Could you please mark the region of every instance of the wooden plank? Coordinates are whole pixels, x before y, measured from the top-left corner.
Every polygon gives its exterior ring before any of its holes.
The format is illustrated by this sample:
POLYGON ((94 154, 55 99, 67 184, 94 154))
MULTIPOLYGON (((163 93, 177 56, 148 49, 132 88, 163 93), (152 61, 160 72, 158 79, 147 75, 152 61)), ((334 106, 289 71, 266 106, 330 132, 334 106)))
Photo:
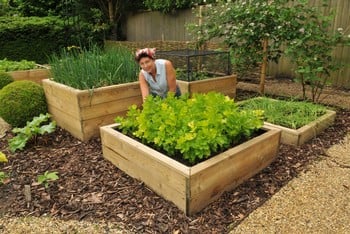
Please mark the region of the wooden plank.
POLYGON ((28 80, 41 84, 43 79, 45 79, 49 78, 50 74, 50 70, 48 69, 30 69, 32 70, 28 70, 16 71, 8 72, 16 81, 21 80, 28 80))
POLYGON ((334 111, 328 110, 326 114, 320 117, 316 120, 303 127, 298 129, 299 135, 300 135, 298 144, 300 145, 308 141, 313 138, 319 134, 334 123, 336 112, 334 111))
POLYGON ((127 110, 126 110, 124 111, 123 111, 115 113, 108 115, 100 116, 96 118, 86 120, 82 120, 82 129, 84 138, 82 140, 84 141, 89 139, 92 137, 100 136, 100 130, 99 128, 103 126, 113 124, 116 116, 125 116, 127 112, 127 110))
POLYGON ((219 197, 225 191, 229 191, 236 187, 247 179, 251 177, 270 164, 275 158, 278 152, 280 135, 280 130, 274 129, 266 133, 249 141, 231 149, 221 154, 192 167, 191 172, 190 191, 191 197, 189 204, 189 210, 191 214, 197 212, 219 197))
POLYGON ((80 91, 78 90, 50 80, 46 79, 42 81, 42 83, 45 93, 46 99, 49 106, 55 107, 56 109, 63 110, 67 112, 71 115, 78 119, 79 117, 80 119, 80 110, 78 104, 77 93, 80 91))
MULTIPOLYGON (((149 149, 143 145, 121 134, 115 134, 111 131, 118 132, 112 129, 107 129, 103 126, 101 129, 101 137, 103 148, 103 153, 104 157, 129 175, 144 182, 144 183, 166 199, 172 202, 185 212, 186 208, 186 189, 188 181, 188 174, 183 173, 187 171, 185 167, 177 165, 178 163, 175 161, 170 164, 162 162, 162 158, 167 156, 161 156, 159 152, 149 149), (123 141, 118 140, 123 138, 123 141), (177 170, 178 167, 182 170, 177 170)), ((165 160, 169 162, 169 158, 165 160)))
POLYGON ((106 125, 108 126, 103 126, 100 128, 101 134, 101 138, 103 138, 103 135, 109 134, 109 137, 105 137, 104 141, 110 145, 114 145, 114 147, 118 148, 120 143, 118 142, 127 142, 128 145, 131 145, 135 147, 131 147, 138 152, 145 152, 150 157, 162 164, 166 165, 170 165, 170 167, 172 167, 181 174, 185 175, 185 176, 189 175, 189 167, 188 167, 165 155, 129 137, 119 132, 114 129, 118 124, 116 123, 117 124, 106 125), (107 141, 111 140, 111 142, 107 141))
POLYGON ((57 123, 57 125, 68 131, 70 134, 79 139, 84 139, 84 136, 80 120, 69 114, 69 112, 64 110, 58 109, 56 107, 49 105, 48 108, 49 113, 52 115, 52 119, 54 119, 57 123))
POLYGON ((286 144, 299 146, 299 133, 294 129, 287 128, 279 125, 276 125, 266 122, 265 121, 264 126, 271 128, 279 129, 282 131, 281 136, 281 143, 286 144))
POLYGON ((189 82, 184 81, 180 80, 177 80, 177 83, 180 89, 182 94, 185 94, 189 92, 189 82))
POLYGON ((115 100, 90 106, 86 106, 81 108, 81 118, 82 120, 86 120, 103 116, 114 114, 119 113, 125 111, 127 111, 130 106, 134 104, 140 107, 142 104, 142 99, 141 95, 138 96, 130 97, 122 99, 115 99, 115 100))
POLYGON ((140 97, 141 101, 141 93, 140 89, 139 84, 138 82, 131 82, 133 83, 128 83, 108 86, 94 89, 90 90, 81 90, 78 94, 79 107, 85 107, 102 103, 113 101, 117 99, 121 99, 129 97, 140 97))
POLYGON ((211 91, 219 92, 232 98, 235 97, 236 91, 236 75, 230 75, 232 76, 221 77, 209 79, 204 80, 187 82, 188 84, 188 91, 191 95, 195 93, 207 93, 211 91))

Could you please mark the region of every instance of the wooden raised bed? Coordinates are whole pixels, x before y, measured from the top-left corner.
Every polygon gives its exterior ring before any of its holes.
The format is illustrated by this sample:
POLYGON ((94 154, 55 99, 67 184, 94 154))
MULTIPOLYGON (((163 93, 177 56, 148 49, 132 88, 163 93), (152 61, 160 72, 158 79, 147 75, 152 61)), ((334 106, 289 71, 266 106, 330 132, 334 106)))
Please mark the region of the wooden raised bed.
POLYGON ((125 115, 129 107, 133 104, 140 106, 142 102, 141 92, 139 87, 139 83, 135 82, 104 87, 98 88, 91 90, 80 90, 61 84, 49 79, 46 79, 42 81, 47 101, 49 112, 60 127, 64 128, 74 136, 82 141, 86 141, 95 136, 99 136, 99 127, 105 125, 113 123, 114 119, 117 115, 125 115))
POLYGON ((37 83, 41 85, 43 79, 48 79, 50 75, 50 69, 32 69, 30 70, 24 70, 8 72, 13 78, 15 81, 22 80, 29 80, 37 83))
POLYGON ((303 144, 311 139, 315 137, 320 133, 333 124, 335 119, 336 113, 335 111, 327 110, 327 113, 320 117, 314 121, 302 127, 297 129, 293 129, 265 122, 265 125, 271 128, 274 128, 279 129, 282 131, 281 136, 281 143, 299 146, 303 144))
POLYGON ((236 75, 228 75, 230 76, 226 76, 206 79, 202 80, 194 81, 187 82, 189 81, 176 80, 180 88, 182 93, 191 93, 189 94, 198 93, 207 93, 211 91, 214 91, 222 93, 222 94, 230 96, 231 98, 235 97, 236 93, 236 89, 237 77, 236 75))
POLYGON ((104 157, 130 176, 142 181, 155 192, 164 198, 172 202, 189 216, 199 211, 213 201, 220 197, 223 192, 231 190, 269 165, 275 158, 278 152, 280 137, 280 130, 266 128, 266 132, 246 142, 217 155, 205 161, 191 167, 185 165, 143 144, 115 130, 117 124, 100 127, 103 153, 104 157))

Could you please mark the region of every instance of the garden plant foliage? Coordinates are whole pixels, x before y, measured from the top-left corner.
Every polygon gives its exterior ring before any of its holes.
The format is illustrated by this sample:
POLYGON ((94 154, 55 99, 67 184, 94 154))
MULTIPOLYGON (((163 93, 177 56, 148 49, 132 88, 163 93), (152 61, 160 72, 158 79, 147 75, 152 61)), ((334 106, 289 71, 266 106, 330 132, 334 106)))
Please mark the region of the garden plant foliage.
POLYGON ((248 110, 259 110, 259 109, 264 111, 265 120, 270 123, 294 129, 297 129, 310 123, 326 113, 327 109, 325 106, 303 101, 291 100, 283 100, 273 99, 265 97, 255 98, 248 100, 242 102, 239 106, 241 109, 248 110))
POLYGON ((30 61, 23 59, 20 61, 12 61, 5 58, 5 59, 0 60, 0 71, 6 71, 4 72, 23 70, 28 70, 33 69, 36 67, 36 63, 34 61, 30 61))
POLYGON ((55 131, 56 127, 56 122, 52 121, 48 123, 50 116, 51 115, 47 113, 45 114, 41 114, 38 116, 34 117, 32 121, 28 122, 26 126, 22 128, 15 128, 11 131, 17 135, 9 140, 9 147, 11 152, 15 152, 17 150, 21 150, 26 146, 27 142, 38 135, 43 135, 47 133, 51 133, 55 131))
POLYGON ((219 0, 214 4, 209 4, 201 13, 202 23, 188 25, 200 45, 214 38, 222 38, 231 50, 234 69, 240 73, 247 71, 247 68, 254 68, 261 64, 260 92, 264 93, 263 88, 266 71, 267 61, 273 61, 277 63, 283 54, 289 57, 295 66, 296 80, 301 82, 304 100, 306 97, 306 86, 310 86, 312 91, 312 101, 317 102, 325 85, 329 83, 329 78, 332 72, 339 70, 341 67, 331 54, 338 45, 350 45, 350 35, 345 35, 346 29, 339 28, 333 32, 329 30, 335 16, 331 13, 324 15, 324 10, 330 3, 326 0, 320 1, 319 6, 315 7, 310 6, 309 0, 249 0, 233 1, 219 0))
POLYGON ((207 94, 195 94, 193 98, 189 98, 185 95, 179 98, 170 95, 165 99, 149 96, 143 105, 142 110, 137 108, 135 105, 131 106, 126 117, 118 117, 114 120, 120 124, 119 129, 124 133, 139 138, 145 144, 154 145, 156 149, 165 151, 171 158, 182 154, 182 158, 191 164, 194 164, 234 145, 249 137, 254 132, 262 127, 263 123, 263 111, 240 111, 237 107, 233 100, 223 94, 211 92, 207 94))
POLYGON ((134 60, 132 53, 127 49, 123 47, 118 47, 105 51, 96 46, 92 46, 92 48, 88 50, 77 47, 69 47, 61 52, 59 55, 53 55, 50 60, 51 68, 51 73, 55 81, 78 89, 91 89, 111 85, 136 81, 137 79, 138 64, 134 60))

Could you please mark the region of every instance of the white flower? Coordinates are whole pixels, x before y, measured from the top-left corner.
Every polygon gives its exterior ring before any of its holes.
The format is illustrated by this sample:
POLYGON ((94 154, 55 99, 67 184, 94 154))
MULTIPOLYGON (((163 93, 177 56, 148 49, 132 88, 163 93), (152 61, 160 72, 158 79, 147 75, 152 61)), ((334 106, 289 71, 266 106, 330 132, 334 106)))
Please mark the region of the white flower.
POLYGON ((299 31, 299 32, 304 33, 305 31, 305 29, 304 28, 300 28, 299 31))

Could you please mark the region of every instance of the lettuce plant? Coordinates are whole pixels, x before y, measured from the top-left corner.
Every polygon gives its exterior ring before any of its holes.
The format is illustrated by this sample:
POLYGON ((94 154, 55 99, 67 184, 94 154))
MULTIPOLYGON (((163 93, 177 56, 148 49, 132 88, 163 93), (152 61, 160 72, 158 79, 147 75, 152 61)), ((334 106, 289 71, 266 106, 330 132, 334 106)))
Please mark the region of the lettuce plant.
POLYGON ((263 111, 240 111, 232 99, 219 93, 212 92, 207 94, 195 94, 192 99, 185 96, 178 98, 171 95, 164 99, 150 96, 145 101, 141 110, 134 106, 130 107, 126 117, 118 117, 114 120, 119 123, 119 130, 128 135, 138 138, 142 143, 150 145, 158 150, 165 151, 169 157, 176 157, 181 155, 184 160, 190 164, 194 164, 230 147, 248 138, 263 125, 263 111))
POLYGON ((45 114, 41 114, 38 116, 33 118, 32 122, 27 122, 26 126, 22 128, 15 128, 11 131, 16 134, 18 134, 16 136, 10 139, 9 140, 9 147, 11 152, 15 152, 17 150, 22 150, 26 145, 29 140, 36 137, 38 134, 43 135, 46 133, 51 133, 55 131, 56 126, 56 122, 54 121, 49 122, 48 124, 43 124, 49 121, 50 116, 51 115, 47 113, 45 114))

